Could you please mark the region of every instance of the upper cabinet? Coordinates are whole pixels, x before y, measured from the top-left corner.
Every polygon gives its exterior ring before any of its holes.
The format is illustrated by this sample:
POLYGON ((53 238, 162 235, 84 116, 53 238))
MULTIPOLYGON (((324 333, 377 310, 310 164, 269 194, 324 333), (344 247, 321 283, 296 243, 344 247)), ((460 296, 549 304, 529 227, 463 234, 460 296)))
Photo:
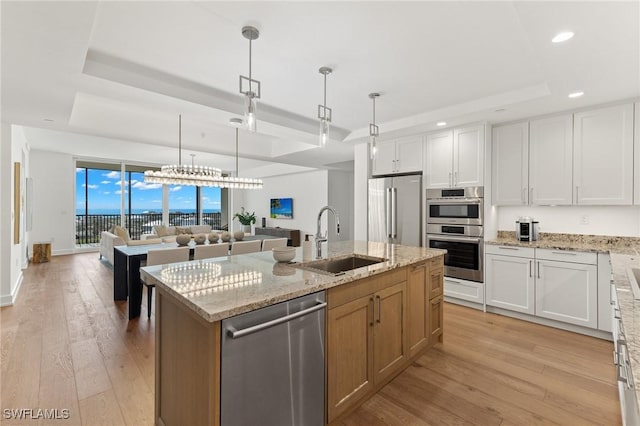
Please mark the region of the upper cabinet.
POLYGON ((573 141, 572 116, 570 114, 534 120, 529 123, 529 203, 533 205, 571 205, 573 192, 572 179, 572 169, 573 159, 572 147, 573 141))
POLYGON ((634 171, 634 204, 640 205, 640 101, 635 104, 635 123, 634 150, 635 154, 634 171))
POLYGON ((529 201, 528 181, 529 147, 529 122, 498 126, 492 128, 492 204, 497 205, 526 205, 529 201))
POLYGON ((418 136, 389 141, 379 142, 377 146, 377 151, 372 163, 372 175, 384 175, 405 173, 418 172, 422 171, 423 166, 422 161, 423 155, 422 151, 423 147, 423 136, 418 136))
POLYGON ((574 114, 574 144, 573 148, 574 168, 574 203, 588 205, 628 205, 633 203, 633 104, 623 104, 574 114))
POLYGON ((425 182, 426 188, 438 188, 482 186, 484 169, 484 125, 476 125, 427 135, 426 141, 425 164, 425 182))

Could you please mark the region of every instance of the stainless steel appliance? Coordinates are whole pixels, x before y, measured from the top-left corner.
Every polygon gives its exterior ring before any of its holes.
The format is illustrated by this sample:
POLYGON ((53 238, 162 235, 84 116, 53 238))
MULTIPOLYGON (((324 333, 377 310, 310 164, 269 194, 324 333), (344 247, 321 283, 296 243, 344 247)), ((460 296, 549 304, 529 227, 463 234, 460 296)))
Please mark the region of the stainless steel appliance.
POLYGON ((534 220, 529 217, 521 217, 516 223, 516 239, 520 241, 534 241, 538 240, 539 226, 539 222, 534 220))
POLYGON ((422 209, 421 190, 422 175, 407 175, 405 176, 369 179, 368 188, 368 241, 386 242, 414 246, 420 246, 422 233, 421 226, 422 209))
POLYGON ((484 248, 483 239, 483 187, 471 187, 467 188, 431 189, 426 191, 427 219, 427 225, 426 246, 431 248, 447 249, 444 261, 445 265, 445 276, 479 282, 483 282, 483 252, 484 248))
POLYGON ((230 318, 222 321, 221 398, 221 425, 324 425, 325 387, 325 361, 324 357, 325 315, 325 292, 318 292, 230 318))
POLYGON ((470 187, 466 188, 436 189, 428 189, 426 194, 427 200, 427 224, 451 224, 474 225, 482 225, 483 221, 483 187, 470 187))

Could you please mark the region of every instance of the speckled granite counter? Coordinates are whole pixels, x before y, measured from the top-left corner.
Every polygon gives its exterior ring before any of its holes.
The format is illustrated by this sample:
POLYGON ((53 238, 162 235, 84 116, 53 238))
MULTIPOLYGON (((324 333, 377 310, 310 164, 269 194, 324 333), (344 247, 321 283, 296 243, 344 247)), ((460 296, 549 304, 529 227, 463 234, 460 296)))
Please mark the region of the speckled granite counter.
MULTIPOLYGON (((344 275, 334 276, 313 272, 273 261, 272 252, 264 252, 164 265, 152 266, 141 268, 141 277, 143 281, 154 284, 175 297, 207 321, 212 322, 304 295, 326 289, 445 254, 445 250, 431 249, 390 244, 356 241, 329 243, 325 257, 333 257, 354 253, 362 255, 389 259, 380 263, 346 272, 344 275)), ((302 262, 302 248, 296 248, 295 262, 302 262)))
POLYGON ((612 274, 619 302, 623 328, 627 343, 630 357, 634 383, 636 384, 636 396, 640 402, 640 344, 640 300, 634 300, 627 272, 630 267, 640 268, 640 238, 632 237, 620 237, 589 235, 540 233, 540 240, 532 242, 520 242, 515 239, 515 232, 500 231, 496 240, 487 240, 485 244, 528 247, 561 250, 567 250, 591 252, 608 252, 611 258, 612 274))

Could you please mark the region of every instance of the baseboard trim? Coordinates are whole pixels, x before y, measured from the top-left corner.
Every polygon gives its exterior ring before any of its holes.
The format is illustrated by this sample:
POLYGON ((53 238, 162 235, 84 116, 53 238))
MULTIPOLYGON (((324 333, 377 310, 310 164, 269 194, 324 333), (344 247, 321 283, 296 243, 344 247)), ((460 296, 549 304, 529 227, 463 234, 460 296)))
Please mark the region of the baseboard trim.
POLYGON ((444 298, 445 302, 447 302, 460 305, 471 308, 479 310, 483 310, 483 304, 469 301, 448 296, 445 295, 444 298))
POLYGON ((9 306, 14 304, 21 287, 23 280, 23 276, 22 271, 20 271, 16 285, 13 292, 11 294, 5 295, 0 296, 0 307, 9 306))

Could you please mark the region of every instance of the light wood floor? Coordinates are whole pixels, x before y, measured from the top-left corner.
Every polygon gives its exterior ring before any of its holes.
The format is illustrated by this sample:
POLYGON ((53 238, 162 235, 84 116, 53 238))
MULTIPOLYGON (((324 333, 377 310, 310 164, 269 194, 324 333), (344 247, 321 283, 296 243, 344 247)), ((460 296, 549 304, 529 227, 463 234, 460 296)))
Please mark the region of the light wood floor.
MULTIPOLYGON (((445 343, 432 349, 344 421, 343 425, 410 425, 433 424, 517 425, 559 424, 564 425, 616 425, 621 423, 612 357, 612 343, 521 321, 447 304, 445 308, 445 343)), ((2 309, 0 315, 1 347, 0 354, 1 408, 65 408, 70 410, 70 420, 41 421, 8 420, 0 413, 0 424, 82 424, 87 425, 110 424, 151 425, 153 417, 154 343, 154 321, 146 319, 146 301, 140 320, 127 321, 125 302, 114 303, 112 296, 112 271, 93 253, 53 257, 51 262, 28 266, 16 305, 2 309)))

